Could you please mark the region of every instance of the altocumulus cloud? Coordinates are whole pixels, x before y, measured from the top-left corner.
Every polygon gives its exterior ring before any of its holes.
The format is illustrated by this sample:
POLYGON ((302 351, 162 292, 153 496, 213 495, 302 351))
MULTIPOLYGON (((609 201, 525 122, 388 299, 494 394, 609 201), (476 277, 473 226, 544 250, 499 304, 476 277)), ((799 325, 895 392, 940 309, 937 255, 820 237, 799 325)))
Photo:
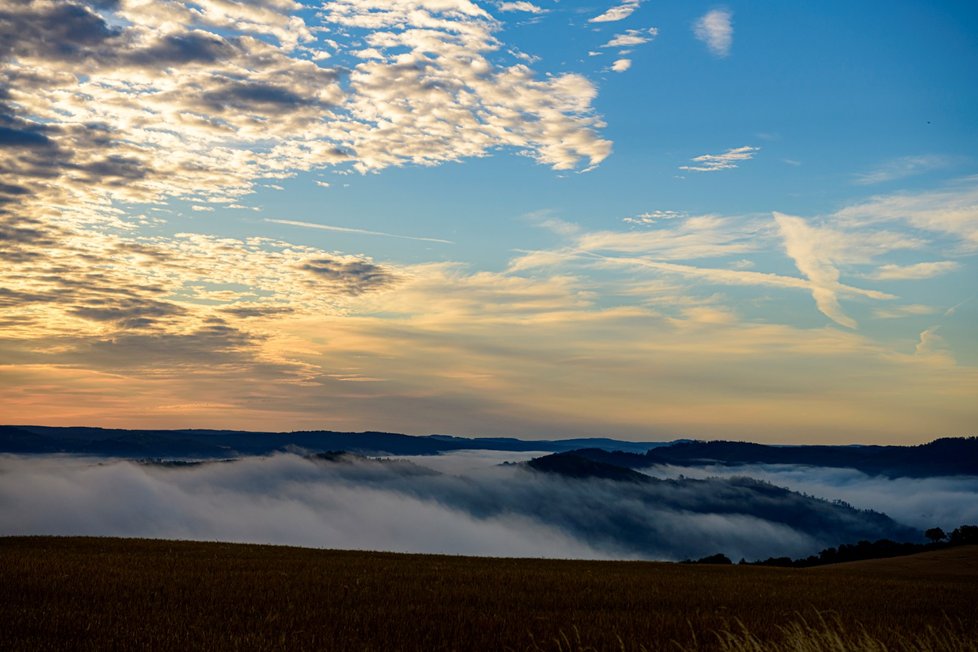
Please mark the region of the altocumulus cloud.
MULTIPOLYGON (((498 63, 500 21, 470 1, 381 3, 344 0, 325 4, 312 15, 304 5, 290 0, 257 0, 250 2, 0 0, 0 261, 6 272, 0 291, 4 339, 23 343, 60 337, 59 350, 77 353, 104 347, 131 335, 187 340, 202 332, 215 335, 214 322, 242 311, 250 315, 342 313, 352 298, 393 285, 394 272, 367 259, 259 238, 240 240, 182 233, 172 237, 140 236, 141 228, 161 221, 131 207, 187 199, 200 214, 235 202, 268 180, 280 180, 301 171, 334 167, 365 172, 409 164, 429 166, 504 149, 523 153, 552 168, 565 169, 596 165, 610 153, 611 143, 600 136, 601 119, 592 108, 596 87, 578 74, 542 75, 523 64, 498 63)), ((263 336, 242 337, 231 327, 218 350, 256 351, 263 336)))

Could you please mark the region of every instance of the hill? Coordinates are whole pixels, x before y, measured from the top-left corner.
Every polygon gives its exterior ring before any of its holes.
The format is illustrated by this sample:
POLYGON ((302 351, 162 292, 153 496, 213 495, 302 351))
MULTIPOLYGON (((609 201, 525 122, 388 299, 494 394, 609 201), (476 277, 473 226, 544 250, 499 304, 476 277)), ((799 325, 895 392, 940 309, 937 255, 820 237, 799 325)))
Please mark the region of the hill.
POLYGON ((278 649, 303 650, 645 650, 831 649, 866 647, 866 641, 895 650, 923 649, 972 650, 978 637, 978 620, 973 618, 978 588, 973 573, 956 573, 960 567, 974 568, 978 548, 959 549, 918 561, 912 558, 808 570, 731 566, 700 566, 639 562, 598 562, 478 558, 350 552, 236 544, 89 538, 0 538, 0 649, 144 649, 169 650, 278 649), (798 645, 805 638, 838 639, 834 648, 798 645))
POLYGON ((916 577, 929 578, 952 577, 958 579, 970 578, 970 581, 978 583, 978 545, 966 545, 918 553, 911 555, 881 559, 872 559, 817 566, 812 569, 844 573, 859 572, 870 574, 897 576, 908 579, 916 577))
POLYGON ((944 438, 916 446, 829 446, 817 445, 775 446, 744 442, 716 441, 680 441, 641 453, 591 448, 575 451, 579 455, 601 462, 636 469, 660 465, 689 466, 738 466, 752 464, 782 464, 855 469, 871 475, 882 475, 892 477, 927 477, 957 475, 978 475, 978 437, 944 438))
POLYGON ((129 430, 80 427, 10 426, 0 426, 0 453, 35 454, 58 453, 134 459, 147 458, 191 459, 241 457, 288 451, 325 452, 339 449, 364 455, 432 455, 469 450, 520 452, 571 452, 591 460, 625 468, 638 469, 659 465, 694 466, 764 464, 789 464, 856 469, 868 474, 895 477, 921 477, 959 475, 978 475, 978 438, 944 438, 916 446, 827 446, 817 445, 775 446, 743 442, 713 441, 634 442, 605 438, 582 438, 562 440, 524 440, 513 438, 468 438, 445 435, 416 436, 381 432, 341 432, 327 431, 259 432, 219 430, 129 430))
POLYGON ((602 438, 583 438, 564 440, 541 440, 527 441, 511 438, 467 438, 443 435, 416 436, 381 432, 340 432, 328 431, 260 432, 217 430, 134 430, 73 427, 18 426, 0 426, 0 453, 41 454, 60 453, 136 459, 143 458, 220 458, 268 454, 293 450, 316 452, 343 450, 366 455, 429 455, 462 450, 483 450, 521 452, 557 452, 589 447, 642 453, 665 442, 632 442, 602 438))

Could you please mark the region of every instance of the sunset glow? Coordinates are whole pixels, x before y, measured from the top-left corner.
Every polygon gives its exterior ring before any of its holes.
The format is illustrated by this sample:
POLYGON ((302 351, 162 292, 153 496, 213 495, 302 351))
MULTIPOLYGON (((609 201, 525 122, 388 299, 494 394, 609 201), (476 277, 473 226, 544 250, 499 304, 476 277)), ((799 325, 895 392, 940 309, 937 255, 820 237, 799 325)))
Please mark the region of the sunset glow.
POLYGON ((682 1, 258 0, 0 0, 0 423, 144 428, 331 429, 535 438, 598 436, 653 440, 689 437, 813 443, 911 443, 974 434, 978 416, 978 84, 978 8, 948 2, 706 3, 682 1))

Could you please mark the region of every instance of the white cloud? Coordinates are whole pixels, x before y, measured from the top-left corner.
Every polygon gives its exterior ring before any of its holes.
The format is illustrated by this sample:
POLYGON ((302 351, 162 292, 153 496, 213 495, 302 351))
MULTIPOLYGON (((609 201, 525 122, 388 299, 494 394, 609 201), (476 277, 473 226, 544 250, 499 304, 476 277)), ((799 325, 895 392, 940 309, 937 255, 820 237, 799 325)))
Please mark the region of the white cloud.
POLYGON ((838 298, 840 287, 840 274, 833 261, 836 250, 834 244, 835 234, 809 225, 804 219, 775 212, 774 216, 781 233, 787 255, 793 259, 799 271, 809 279, 811 292, 819 310, 838 324, 851 328, 857 328, 857 323, 842 311, 838 298))
POLYGON ((955 181, 942 190, 909 193, 905 192, 874 197, 866 201, 843 208, 834 214, 833 218, 841 224, 854 228, 861 228, 884 223, 905 223, 916 229, 951 237, 955 242, 955 247, 959 252, 968 253, 978 251, 978 177, 969 177, 955 181))
POLYGON ((873 314, 876 318, 885 319, 899 319, 911 316, 917 316, 928 315, 936 313, 937 309, 931 306, 919 304, 907 304, 909 305, 895 306, 887 309, 882 308, 874 310, 873 314))
POLYGON ((908 265, 885 264, 881 266, 873 273, 868 276, 875 280, 915 280, 931 278, 944 274, 959 268, 959 264, 953 261, 937 261, 933 262, 925 262, 908 265))
POLYGON ((611 8, 599 15, 590 19, 589 22, 593 23, 621 21, 631 15, 640 6, 640 0, 625 0, 620 4, 611 8))
POLYGON ((615 72, 619 72, 619 73, 627 71, 632 65, 632 61, 626 58, 622 58, 617 60, 613 62, 610 69, 615 72))
POLYGON ((744 146, 728 150, 721 154, 708 154, 695 157, 691 160, 696 164, 680 166, 679 169, 683 170, 699 172, 711 172, 736 168, 740 162, 752 159, 757 152, 760 151, 760 147, 747 146, 744 146))
POLYGON ((953 164, 954 158, 938 155, 918 155, 901 157, 885 162, 874 170, 856 175, 854 182, 859 185, 869 185, 901 179, 948 167, 953 164))
POLYGON ((915 355, 923 357, 930 357, 947 358, 947 349, 945 339, 938 333, 940 325, 935 325, 919 333, 919 340, 915 347, 915 355))
POLYGON ((697 38, 705 43, 712 53, 723 58, 729 55, 733 39, 732 13, 728 10, 722 9, 717 9, 709 12, 700 18, 694 25, 694 33, 697 38))
POLYGON ((654 27, 642 30, 640 29, 632 29, 628 30, 624 33, 616 35, 608 42, 603 45, 602 48, 628 48, 647 43, 654 39, 658 34, 658 29, 654 27))
POLYGON ((546 10, 530 2, 524 1, 519 1, 515 2, 503 2, 499 3, 498 7, 500 11, 509 12, 524 12, 536 14, 546 13, 546 10))
POLYGON ((2 38, 10 53, 0 64, 15 109, 14 126, 33 146, 15 151, 4 182, 14 185, 41 211, 53 206, 62 207, 59 223, 120 224, 119 214, 109 204, 133 202, 160 203, 174 196, 204 204, 220 199, 236 201, 265 180, 282 180, 300 171, 332 167, 365 172, 409 164, 432 166, 507 148, 560 170, 594 166, 610 153, 611 143, 597 135, 603 124, 591 106, 597 91, 590 81, 578 74, 540 75, 525 64, 510 65, 497 36, 503 25, 473 2, 368 2, 340 0, 323 5, 315 19, 340 40, 318 40, 303 14, 304 6, 293 2, 232 3, 169 1, 124 3, 113 15, 89 3, 82 24, 59 28, 56 4, 19 3, 10 10, 2 38), (345 68, 327 66, 339 53, 357 57, 345 68), (355 39, 346 32, 353 27, 362 30, 355 39))
POLYGON ((332 185, 328 182, 319 180, 315 180, 315 185, 320 186, 318 187, 328 188, 332 185))
POLYGON ((632 217, 623 218, 623 222, 633 224, 649 225, 654 224, 663 220, 668 220, 688 217, 687 213, 681 211, 667 210, 655 210, 645 212, 632 217))

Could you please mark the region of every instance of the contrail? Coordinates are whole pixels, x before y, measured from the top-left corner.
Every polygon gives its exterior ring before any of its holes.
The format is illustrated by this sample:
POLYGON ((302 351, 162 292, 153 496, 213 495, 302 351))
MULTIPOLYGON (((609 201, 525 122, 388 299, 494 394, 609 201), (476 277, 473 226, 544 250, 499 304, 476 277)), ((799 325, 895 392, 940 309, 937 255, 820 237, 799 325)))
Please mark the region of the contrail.
POLYGON ((443 239, 402 235, 376 231, 354 228, 336 226, 309 222, 266 218, 265 222, 331 231, 375 236, 379 236, 395 238, 439 243, 444 244, 456 244, 452 241, 443 239))

